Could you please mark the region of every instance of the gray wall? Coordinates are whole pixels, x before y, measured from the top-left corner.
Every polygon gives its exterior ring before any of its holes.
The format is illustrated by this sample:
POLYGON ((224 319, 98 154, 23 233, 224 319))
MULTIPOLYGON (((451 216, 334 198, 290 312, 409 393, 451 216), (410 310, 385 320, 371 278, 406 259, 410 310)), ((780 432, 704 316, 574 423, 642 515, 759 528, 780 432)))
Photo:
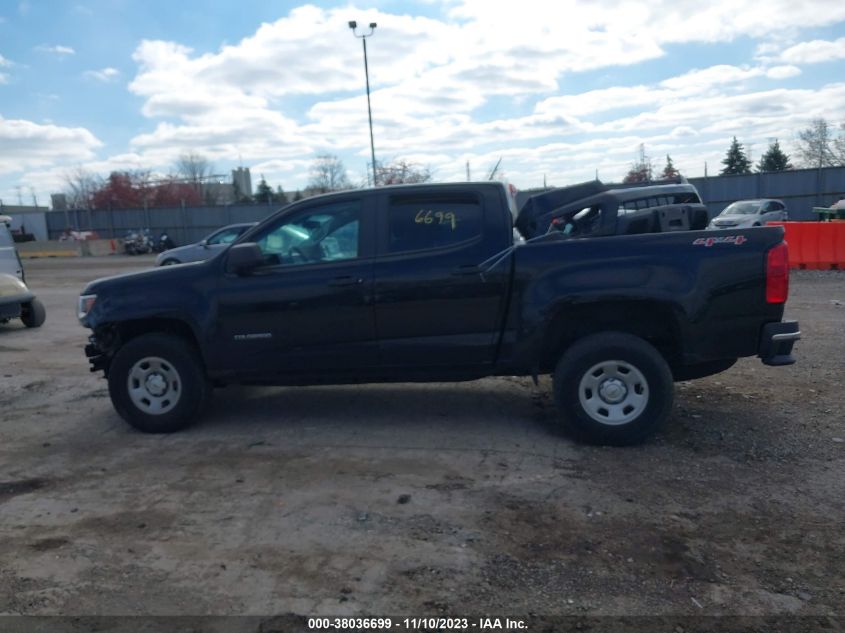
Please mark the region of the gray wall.
MULTIPOLYGON (((845 167, 830 167, 832 168, 795 170, 781 172, 732 176, 716 176, 704 178, 690 178, 689 182, 697 188, 712 217, 717 214, 729 204, 737 200, 759 198, 775 198, 783 200, 789 210, 791 220, 815 220, 819 217, 811 211, 813 207, 828 207, 833 203, 845 196, 845 167)), ((539 189, 518 193, 517 202, 520 208, 531 195, 543 191, 539 189)))
POLYGON ((196 242, 215 230, 228 224, 262 220, 279 209, 282 205, 239 205, 138 209, 86 210, 53 211, 46 214, 49 239, 58 239, 67 227, 76 230, 95 230, 101 238, 124 238, 128 232, 149 228, 155 238, 164 231, 179 245, 196 242))
POLYGON ((784 172, 701 178, 690 178, 689 182, 695 185, 708 207, 711 217, 736 200, 756 198, 775 198, 783 200, 789 210, 790 220, 815 220, 819 217, 811 211, 813 207, 828 207, 845 195, 845 167, 831 167, 833 168, 793 170, 784 172))
POLYGON ((47 217, 47 211, 42 212, 26 213, 6 213, 12 220, 11 229, 17 231, 23 228, 26 233, 33 234, 36 240, 44 240, 48 239, 47 217))
MULTIPOLYGON (((276 211, 281 205, 252 204, 177 208, 52 211, 46 214, 46 230, 50 239, 57 239, 65 229, 94 230, 103 238, 123 237, 130 231, 148 227, 155 236, 165 230, 178 245, 196 242, 218 228, 231 223, 259 221, 276 211)), ((795 170, 785 172, 688 179, 695 185, 708 207, 711 217, 719 213, 725 206, 737 200, 762 197, 778 198, 785 201, 792 220, 814 220, 818 217, 812 213, 812 207, 827 207, 845 195, 845 167, 795 170)), ((517 200, 520 207, 537 190, 519 193, 517 200)), ((30 229, 29 221, 25 219, 27 230, 37 228, 34 223, 30 229)))

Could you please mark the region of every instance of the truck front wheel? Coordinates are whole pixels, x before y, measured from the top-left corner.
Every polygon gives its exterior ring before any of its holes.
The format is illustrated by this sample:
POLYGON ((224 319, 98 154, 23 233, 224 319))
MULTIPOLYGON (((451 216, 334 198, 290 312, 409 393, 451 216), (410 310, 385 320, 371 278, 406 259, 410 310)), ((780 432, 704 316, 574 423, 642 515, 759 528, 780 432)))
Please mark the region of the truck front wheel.
POLYGON ((557 407, 577 437, 590 443, 621 446, 639 443, 658 430, 666 420, 671 410, 673 395, 673 382, 671 370, 662 355, 651 345, 639 337, 619 332, 601 332, 584 337, 569 347, 558 362, 554 376, 554 391, 557 407))
POLYGON ((117 351, 110 365, 108 379, 110 397, 117 412, 135 428, 148 433, 168 433, 177 431, 187 426, 200 415, 210 395, 210 387, 202 364, 196 351, 183 339, 177 336, 161 333, 150 333, 130 340, 117 351))

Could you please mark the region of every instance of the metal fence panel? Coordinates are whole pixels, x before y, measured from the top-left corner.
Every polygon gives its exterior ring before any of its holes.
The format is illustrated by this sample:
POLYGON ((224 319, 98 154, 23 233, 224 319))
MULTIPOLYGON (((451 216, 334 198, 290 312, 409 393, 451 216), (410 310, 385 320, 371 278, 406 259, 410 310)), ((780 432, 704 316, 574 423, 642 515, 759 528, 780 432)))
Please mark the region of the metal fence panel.
MULTIPOLYGON (((50 239, 56 239, 68 228, 82 230, 95 230, 103 238, 123 237, 130 231, 149 228, 154 236, 166 231, 176 243, 180 245, 197 241, 226 224, 261 221, 278 210, 280 205, 252 204, 237 205, 139 209, 87 210, 52 211, 45 214, 47 232, 50 239)), ((813 207, 826 207, 845 196, 845 166, 820 169, 805 169, 774 173, 689 178, 689 182, 697 187, 712 217, 733 201, 756 198, 777 198, 785 201, 792 220, 814 220, 818 218, 812 211, 813 207)), ((532 192, 519 192, 518 201, 522 204, 532 192)))

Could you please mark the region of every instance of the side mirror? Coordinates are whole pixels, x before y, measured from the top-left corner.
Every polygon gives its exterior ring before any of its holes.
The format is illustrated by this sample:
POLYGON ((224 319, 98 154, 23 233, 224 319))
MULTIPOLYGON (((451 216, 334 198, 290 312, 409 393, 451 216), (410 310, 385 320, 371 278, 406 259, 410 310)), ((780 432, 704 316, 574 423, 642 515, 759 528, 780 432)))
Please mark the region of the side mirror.
POLYGON ((244 275, 264 262, 264 257, 258 244, 251 242, 247 242, 233 245, 228 251, 226 267, 226 272, 240 275, 244 275))
POLYGON ((207 239, 204 239, 199 242, 199 245, 203 247, 203 248, 207 248, 209 247, 207 239))

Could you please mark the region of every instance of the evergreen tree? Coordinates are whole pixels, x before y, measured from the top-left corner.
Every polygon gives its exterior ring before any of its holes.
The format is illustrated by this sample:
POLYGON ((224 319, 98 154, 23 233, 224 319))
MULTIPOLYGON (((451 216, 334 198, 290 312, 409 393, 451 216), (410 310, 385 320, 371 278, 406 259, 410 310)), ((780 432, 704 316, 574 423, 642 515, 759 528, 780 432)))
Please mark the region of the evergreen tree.
POLYGON ((661 179, 672 179, 676 178, 680 176, 680 172, 674 167, 671 157, 667 153, 666 158, 666 164, 661 175, 661 179))
POLYGON ((278 185, 275 192, 274 197, 275 202, 283 204, 287 204, 287 197, 281 185, 278 185))
POLYGON ((262 176, 256 190, 255 201, 268 204, 273 202, 274 198, 274 194, 272 188, 267 183, 263 176, 262 176))
POLYGON ((751 173, 751 162, 748 158, 742 146, 734 135, 731 145, 728 150, 725 159, 721 162, 725 166, 720 175, 725 175, 746 174, 751 173))
POLYGON ((293 198, 293 202, 295 202, 303 199, 303 196, 300 190, 297 189, 295 193, 293 198))
POLYGON ((792 166, 789 160, 789 156, 784 153, 781 149, 778 140, 775 139, 761 158, 757 166, 757 172, 777 172, 792 169, 792 166))

